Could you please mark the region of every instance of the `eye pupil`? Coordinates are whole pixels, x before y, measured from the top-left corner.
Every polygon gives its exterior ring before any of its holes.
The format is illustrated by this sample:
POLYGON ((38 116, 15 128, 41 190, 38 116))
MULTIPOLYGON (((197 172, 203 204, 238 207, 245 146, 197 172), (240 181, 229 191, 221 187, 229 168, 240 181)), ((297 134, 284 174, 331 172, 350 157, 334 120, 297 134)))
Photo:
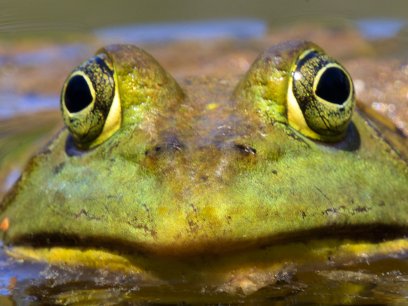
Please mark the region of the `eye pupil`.
POLYGON ((69 81, 66 87, 64 101, 65 99, 65 105, 69 112, 74 113, 78 112, 82 110, 92 103, 93 98, 88 85, 88 84, 82 75, 74 75, 69 81))
POLYGON ((350 84, 349 80, 345 74, 342 70, 336 67, 330 67, 324 71, 318 83, 316 91, 316 95, 325 100, 329 102, 341 105, 346 101, 349 96, 350 92, 350 84))

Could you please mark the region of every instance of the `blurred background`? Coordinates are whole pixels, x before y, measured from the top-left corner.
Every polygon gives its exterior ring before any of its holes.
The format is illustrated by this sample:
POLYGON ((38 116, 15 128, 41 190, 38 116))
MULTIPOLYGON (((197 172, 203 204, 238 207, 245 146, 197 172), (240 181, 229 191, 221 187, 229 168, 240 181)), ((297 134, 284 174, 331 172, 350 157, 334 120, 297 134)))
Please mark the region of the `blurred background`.
POLYGON ((43 0, 1 0, 0 5, 0 32, 3 37, 37 36, 60 35, 93 31, 101 28, 137 24, 206 20, 254 18, 264 21, 268 27, 273 27, 308 21, 309 22, 323 22, 334 23, 357 22, 363 19, 386 18, 406 22, 408 18, 408 3, 403 0, 393 0, 389 1, 373 0, 343 1, 309 0, 290 1, 280 0, 269 1, 265 0, 246 1, 242 0, 209 0, 205 1, 173 0, 164 1, 156 0, 115 0, 84 1, 78 0, 63 1, 43 0))

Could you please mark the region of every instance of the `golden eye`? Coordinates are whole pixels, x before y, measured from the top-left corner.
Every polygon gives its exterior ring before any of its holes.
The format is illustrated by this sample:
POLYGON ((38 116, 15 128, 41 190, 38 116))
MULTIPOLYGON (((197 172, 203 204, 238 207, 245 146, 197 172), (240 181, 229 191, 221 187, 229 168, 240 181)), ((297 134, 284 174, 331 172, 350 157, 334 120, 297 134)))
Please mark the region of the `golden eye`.
POLYGON ((79 148, 84 149, 91 148, 101 143, 107 139, 119 129, 121 122, 121 109, 118 91, 116 84, 116 78, 112 64, 109 58, 104 54, 98 54, 82 64, 73 71, 67 79, 64 84, 61 95, 61 108, 64 121, 73 138, 75 143, 79 148))
POLYGON ((287 97, 287 112, 289 124, 306 136, 315 139, 329 141, 335 141, 341 139, 345 134, 352 115, 355 104, 355 98, 354 87, 350 76, 344 67, 319 50, 310 49, 302 52, 293 65, 290 74, 287 97))

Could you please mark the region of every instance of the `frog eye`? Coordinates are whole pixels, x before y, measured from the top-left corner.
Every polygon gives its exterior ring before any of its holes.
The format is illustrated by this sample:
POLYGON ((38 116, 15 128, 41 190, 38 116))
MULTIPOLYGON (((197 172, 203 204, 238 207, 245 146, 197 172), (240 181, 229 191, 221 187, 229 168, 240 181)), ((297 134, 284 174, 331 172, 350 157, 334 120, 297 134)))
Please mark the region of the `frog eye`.
POLYGON ((321 140, 332 141, 338 140, 344 136, 352 115, 355 103, 355 96, 353 84, 350 76, 345 68, 322 52, 311 49, 304 52, 299 56, 292 67, 291 76, 289 80, 287 97, 288 107, 288 120, 290 125, 308 137, 321 140))
POLYGON ((85 62, 75 69, 68 77, 64 84, 61 95, 61 108, 64 121, 73 138, 76 145, 82 149, 91 148, 101 143, 110 137, 120 127, 121 119, 121 111, 118 92, 115 80, 115 76, 113 66, 111 60, 104 54, 98 54, 85 62))

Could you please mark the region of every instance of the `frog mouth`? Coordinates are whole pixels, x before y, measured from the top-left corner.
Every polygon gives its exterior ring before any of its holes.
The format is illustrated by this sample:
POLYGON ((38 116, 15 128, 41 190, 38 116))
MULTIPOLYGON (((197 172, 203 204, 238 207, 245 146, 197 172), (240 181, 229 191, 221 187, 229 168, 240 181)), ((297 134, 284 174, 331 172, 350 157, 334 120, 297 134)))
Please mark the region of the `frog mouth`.
POLYGON ((278 236, 264 237, 255 240, 241 239, 236 241, 220 240, 189 241, 182 245, 175 248, 171 245, 151 246, 139 245, 126 239, 103 237, 80 237, 76 235, 41 233, 27 235, 15 238, 13 244, 14 248, 18 247, 30 249, 52 249, 52 248, 85 250, 89 249, 98 250, 115 254, 121 254, 125 256, 164 257, 176 259, 181 259, 208 256, 228 256, 233 253, 245 253, 258 250, 278 248, 286 245, 297 244, 309 245, 320 241, 323 246, 325 241, 336 241, 340 246, 344 242, 355 245, 362 244, 378 245, 392 241, 406 240, 408 244, 408 228, 403 226, 379 224, 366 224, 368 225, 334 226, 322 227, 290 233, 283 233, 278 236))
POLYGON ((258 244, 249 248, 231 251, 220 254, 197 254, 193 256, 166 256, 133 249, 108 244, 113 242, 105 241, 106 246, 84 245, 93 242, 88 240, 76 240, 72 237, 63 243, 60 236, 60 243, 51 246, 50 242, 57 237, 48 237, 48 244, 40 243, 40 236, 36 238, 37 245, 23 245, 6 248, 6 252, 13 257, 47 262, 51 264, 84 267, 94 269, 101 269, 133 275, 138 275, 142 281, 162 283, 166 282, 175 283, 180 282, 180 276, 185 281, 205 286, 210 285, 230 293, 242 292, 247 295, 276 282, 282 273, 295 273, 299 271, 313 271, 317 268, 323 270, 349 266, 362 263, 371 265, 383 258, 408 258, 408 248, 407 229, 385 226, 370 227, 363 228, 350 228, 335 236, 320 229, 320 236, 310 236, 318 232, 299 233, 290 239, 286 239, 278 242, 258 244))
MULTIPOLYGON (((14 242, 14 246, 6 247, 5 251, 11 256, 15 258, 46 262, 52 265, 93 269, 101 269, 124 275, 136 276, 141 279, 140 287, 144 284, 177 284, 183 281, 199 288, 211 286, 229 293, 240 293, 249 294, 279 281, 279 275, 301 272, 339 268, 361 263, 373 265, 383 258, 408 258, 408 228, 381 224, 355 226, 334 226, 287 234, 279 237, 267 237, 256 242, 240 241, 234 243, 225 241, 225 252, 207 252, 176 254, 153 252, 131 244, 127 241, 114 241, 110 239, 95 237, 84 238, 57 234, 51 235, 44 233, 33 236, 25 236, 14 242)), ((212 250, 211 246, 206 244, 207 249, 212 250)))
POLYGON ((283 244, 292 243, 306 243, 313 240, 349 240, 359 242, 364 241, 374 243, 379 243, 385 241, 408 237, 408 227, 399 225, 379 224, 363 224, 361 225, 332 225, 297 231, 253 239, 222 240, 218 239, 213 241, 210 239, 198 241, 193 239, 187 242, 179 248, 173 248, 165 245, 152 247, 135 243, 129 240, 117 237, 79 236, 75 234, 53 233, 39 233, 24 235, 18 237, 14 237, 12 244, 37 248, 48 247, 85 248, 104 249, 111 252, 153 254, 155 250, 159 250, 157 253, 167 256, 181 257, 208 254, 214 255, 243 250, 250 248, 260 248, 271 247, 283 244), (213 247, 221 243, 223 246, 221 250, 213 247))

